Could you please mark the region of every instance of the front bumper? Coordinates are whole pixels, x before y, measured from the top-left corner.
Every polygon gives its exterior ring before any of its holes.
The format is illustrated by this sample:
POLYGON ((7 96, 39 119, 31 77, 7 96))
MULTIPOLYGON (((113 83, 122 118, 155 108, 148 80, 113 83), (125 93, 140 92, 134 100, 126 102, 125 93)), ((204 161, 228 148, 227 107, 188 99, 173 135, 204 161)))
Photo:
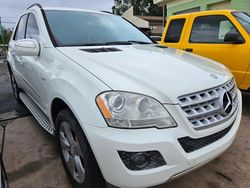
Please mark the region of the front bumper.
POLYGON ((132 130, 109 128, 99 128, 88 125, 85 126, 88 139, 97 161, 104 177, 107 182, 118 187, 148 187, 164 183, 169 180, 177 177, 212 160, 225 151, 232 143, 238 130, 240 124, 242 108, 241 94, 238 90, 238 97, 239 99, 238 108, 234 115, 226 122, 213 128, 199 132, 194 130, 189 126, 176 106, 168 108, 176 121, 179 127, 167 129, 157 129, 153 128, 149 129, 132 130), (154 151, 159 151, 163 157, 167 164, 163 166, 147 170, 135 171, 129 170, 123 163, 118 153, 119 150, 131 152, 154 151), (220 139, 202 148, 187 154, 181 146, 177 139, 183 137, 188 136, 194 138, 198 138, 210 135, 220 131, 232 125, 232 127, 228 133, 220 139))

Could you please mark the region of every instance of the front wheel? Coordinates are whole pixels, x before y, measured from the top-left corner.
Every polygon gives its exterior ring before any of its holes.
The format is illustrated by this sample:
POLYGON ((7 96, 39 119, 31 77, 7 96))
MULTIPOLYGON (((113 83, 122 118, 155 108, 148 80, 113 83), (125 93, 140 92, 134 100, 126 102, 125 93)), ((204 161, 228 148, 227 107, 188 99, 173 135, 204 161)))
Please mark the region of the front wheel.
POLYGON ((60 149, 61 156, 63 164, 70 181, 75 188, 101 188, 105 187, 105 182, 103 178, 97 163, 91 149, 85 136, 78 122, 70 110, 65 109, 60 112, 59 113, 56 120, 57 132, 57 137, 60 149))

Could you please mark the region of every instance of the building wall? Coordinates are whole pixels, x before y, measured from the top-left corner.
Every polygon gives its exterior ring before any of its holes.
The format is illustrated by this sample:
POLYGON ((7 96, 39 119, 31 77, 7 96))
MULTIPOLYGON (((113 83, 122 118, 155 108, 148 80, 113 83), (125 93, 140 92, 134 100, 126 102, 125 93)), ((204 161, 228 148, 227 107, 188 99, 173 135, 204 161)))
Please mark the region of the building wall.
POLYGON ((134 10, 132 5, 128 10, 123 13, 122 17, 123 17, 131 22, 139 28, 149 29, 149 22, 138 17, 134 16, 134 10))
POLYGON ((167 15, 168 17, 182 11, 189 10, 191 11, 195 9, 194 8, 200 7, 200 10, 203 11, 207 10, 224 9, 229 9, 240 10, 246 12, 250 14, 250 0, 173 0, 167 4, 167 15))
POLYGON ((226 9, 231 9, 231 1, 223 1, 225 2, 221 2, 207 5, 207 9, 210 10, 226 9))
POLYGON ((246 12, 250 14, 250 0, 232 0, 232 9, 236 10, 240 10, 246 12))

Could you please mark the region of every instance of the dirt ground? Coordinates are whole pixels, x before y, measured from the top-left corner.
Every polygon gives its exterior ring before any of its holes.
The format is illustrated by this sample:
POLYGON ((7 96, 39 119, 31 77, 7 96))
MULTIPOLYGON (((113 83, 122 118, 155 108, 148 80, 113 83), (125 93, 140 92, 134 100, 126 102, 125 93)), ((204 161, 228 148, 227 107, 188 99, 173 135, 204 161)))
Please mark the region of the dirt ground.
MULTIPOLYGON (((10 183, 10 188, 67 188, 71 188, 66 177, 57 149, 54 138, 46 133, 31 116, 28 117, 20 118, 13 121, 2 122, 0 117, 0 124, 8 124, 7 126, 6 139, 4 151, 4 159, 10 183)), ((193 172, 169 183, 156 187, 159 188, 242 188, 250 188, 250 102, 250 94, 245 93, 243 96, 243 116, 240 128, 236 138, 232 146, 222 155, 213 161, 193 172)), ((10 94, 11 90, 8 84, 8 78, 7 74, 2 74, 3 69, 0 69, 0 110, 8 113, 8 109, 3 108, 3 99, 9 99, 8 107, 11 111, 11 106, 14 107, 21 112, 25 112, 25 109, 19 110, 20 107, 16 107, 10 94), (3 88, 1 84, 1 79, 5 81, 3 88)), ((28 114, 26 113, 18 113, 21 114, 28 114)))

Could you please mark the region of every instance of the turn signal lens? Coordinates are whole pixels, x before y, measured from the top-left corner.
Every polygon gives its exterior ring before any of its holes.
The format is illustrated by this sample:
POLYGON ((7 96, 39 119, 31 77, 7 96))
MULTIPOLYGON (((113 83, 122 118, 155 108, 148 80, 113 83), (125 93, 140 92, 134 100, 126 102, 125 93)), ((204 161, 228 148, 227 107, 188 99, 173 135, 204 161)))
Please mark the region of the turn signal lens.
POLYGON ((104 117, 109 119, 112 118, 112 115, 109 111, 104 103, 104 102, 100 96, 97 98, 97 103, 104 117))

